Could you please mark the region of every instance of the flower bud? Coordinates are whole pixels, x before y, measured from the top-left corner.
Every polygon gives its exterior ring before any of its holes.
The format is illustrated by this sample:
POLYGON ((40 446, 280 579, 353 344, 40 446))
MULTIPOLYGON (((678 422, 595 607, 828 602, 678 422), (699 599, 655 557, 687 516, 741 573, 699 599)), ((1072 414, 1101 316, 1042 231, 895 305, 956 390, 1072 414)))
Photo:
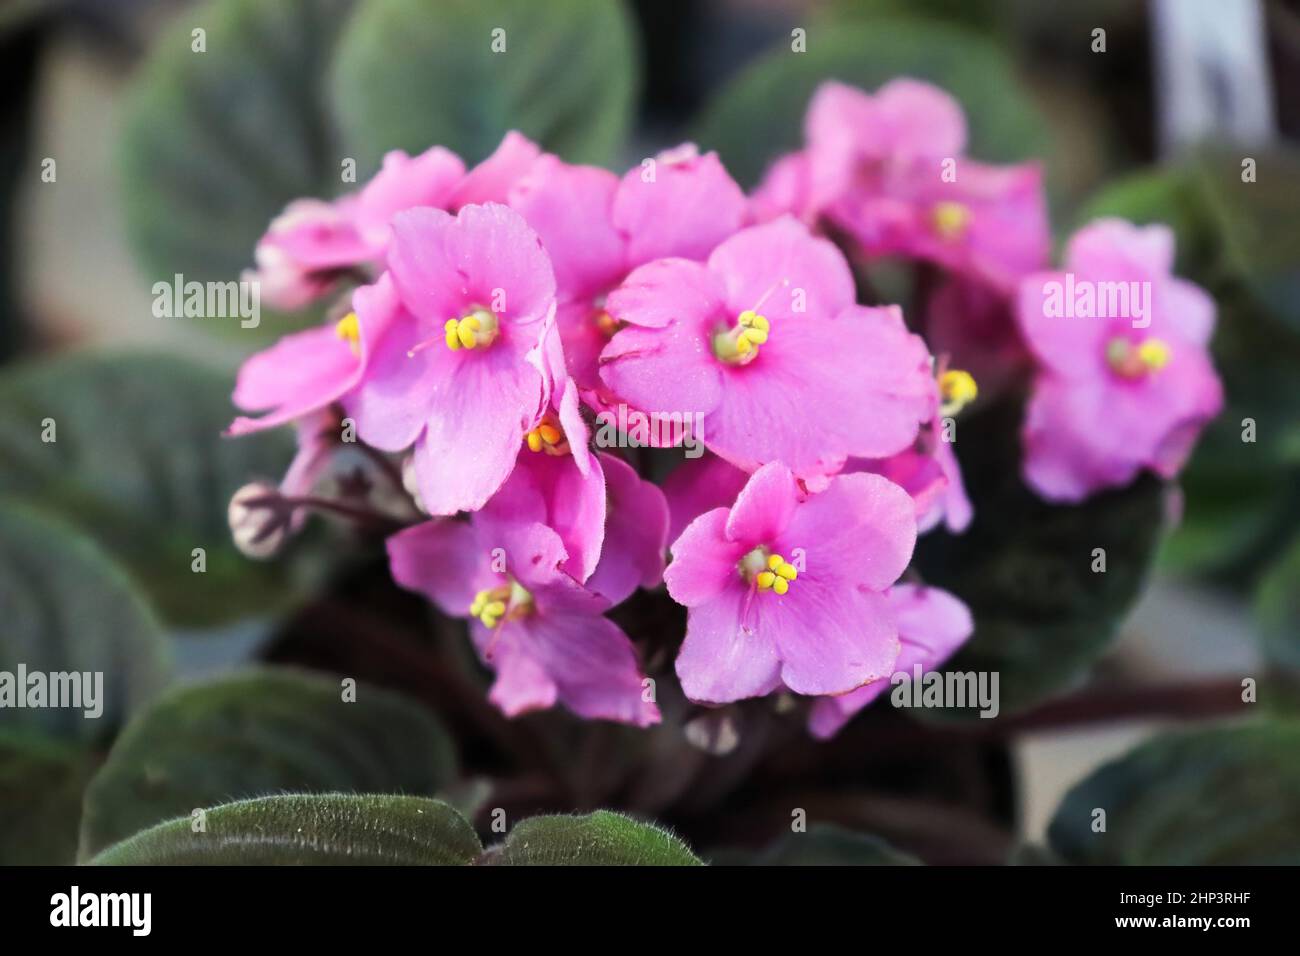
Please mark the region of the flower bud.
POLYGON ((273 557, 283 546, 288 536, 288 519, 291 512, 285 507, 280 492, 274 485, 263 482, 253 482, 242 487, 233 495, 228 508, 228 520, 235 545, 242 554, 253 559, 267 559, 273 557))

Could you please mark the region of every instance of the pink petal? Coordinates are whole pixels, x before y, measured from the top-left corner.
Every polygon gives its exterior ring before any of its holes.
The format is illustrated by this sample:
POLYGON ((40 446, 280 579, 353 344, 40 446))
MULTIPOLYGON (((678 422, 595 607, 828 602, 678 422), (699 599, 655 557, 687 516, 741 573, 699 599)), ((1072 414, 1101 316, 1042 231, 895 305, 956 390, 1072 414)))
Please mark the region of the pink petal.
POLYGON ((656 160, 654 180, 646 183, 642 166, 635 167, 621 178, 613 206, 613 224, 627 237, 629 266, 669 257, 703 259, 720 242, 739 228, 746 213, 746 200, 743 192, 727 172, 715 153, 699 155, 690 150, 679 158, 661 154, 656 160))
MULTIPOLYGON (((893 672, 910 674, 918 663, 926 672, 940 667, 973 632, 973 623, 969 610, 959 599, 944 590, 914 585, 896 585, 886 596, 897 623, 901 647, 893 672)), ((810 716, 809 729, 814 736, 823 739, 833 736, 853 716, 894 685, 891 678, 873 682, 847 694, 824 698, 815 703, 810 716)))
POLYGON ((844 693, 891 674, 900 649, 894 618, 883 595, 845 584, 833 577, 821 577, 810 563, 808 574, 801 574, 785 597, 762 593, 754 599, 760 608, 758 629, 776 644, 781 661, 781 681, 795 693, 816 695, 844 693))
POLYGON ((1059 311, 1056 307, 1057 300, 1068 310, 1065 298, 1068 292, 1065 272, 1031 274, 1022 280, 1018 290, 1016 315, 1021 330, 1034 354, 1052 370, 1063 376, 1080 379, 1090 379, 1107 373, 1104 343, 1110 332, 1110 323, 1099 319, 1050 314, 1059 311))
POLYGON ((580 472, 572 455, 554 456, 541 452, 532 452, 525 447, 520 453, 516 467, 505 484, 485 507, 491 514, 505 520, 540 520, 559 534, 568 556, 563 568, 579 582, 584 582, 590 577, 601 555, 604 538, 607 501, 604 473, 599 466, 589 468, 586 476, 580 472))
POLYGON ((588 300, 620 281, 628 269, 624 238, 612 222, 612 210, 619 179, 606 170, 588 166, 571 166, 548 154, 533 163, 527 175, 515 184, 510 191, 510 203, 538 233, 554 267, 559 295, 579 300, 588 300))
POLYGON ((234 404, 246 410, 274 409, 258 419, 239 417, 230 425, 229 434, 239 435, 283 424, 324 406, 338 398, 350 385, 359 362, 346 341, 339 340, 332 327, 311 329, 287 335, 270 348, 252 356, 241 366, 233 396, 234 404))
POLYGON ((690 323, 711 320, 723 307, 724 288, 718 277, 703 265, 682 259, 666 259, 649 263, 634 270, 620 287, 608 296, 606 309, 615 320, 649 328, 662 328, 674 323, 690 323))
POLYGON ((588 588, 601 594, 615 605, 629 597, 639 587, 650 589, 658 585, 662 578, 668 541, 668 506, 662 491, 651 482, 642 480, 631 466, 614 455, 603 453, 598 456, 604 473, 609 503, 608 516, 599 563, 587 583, 588 588))
POLYGON ((806 557, 807 573, 801 573, 791 591, 808 576, 815 580, 842 581, 844 591, 858 586, 880 592, 894 584, 909 564, 917 535, 914 503, 903 489, 879 475, 861 473, 834 477, 823 492, 809 496, 795 511, 787 527, 773 543, 789 561, 795 548, 801 549, 806 557))
POLYGON ((757 223, 765 223, 788 214, 806 222, 813 217, 809 163, 807 152, 795 152, 779 157, 768 170, 750 198, 750 218, 757 223))
MULTIPOLYGON (((538 369, 523 359, 509 341, 500 340, 480 354, 435 347, 425 350, 430 371, 425 430, 415 445, 415 468, 423 503, 430 514, 449 514, 480 509, 510 474, 526 433, 538 423, 544 392, 543 378, 538 369)), ((508 339, 511 330, 504 330, 502 339, 508 339)))
POLYGON ((787 528, 796 509, 798 490, 794 477, 789 468, 777 461, 762 467, 751 476, 730 510, 725 527, 725 534, 728 539, 749 549, 775 541, 787 528))
POLYGON ((730 508, 749 478, 747 474, 719 457, 707 453, 697 459, 687 459, 668 475, 661 485, 666 498, 671 516, 668 540, 674 542, 692 521, 705 512, 720 507, 730 508))
POLYGON ((960 156, 966 148, 967 131, 964 113, 957 99, 933 84, 902 77, 886 84, 876 92, 875 105, 881 134, 886 138, 884 145, 892 157, 906 159, 916 156, 939 158, 960 156))
POLYGON ((701 327, 685 319, 660 329, 650 329, 632 325, 618 332, 602 352, 600 373, 603 383, 635 409, 649 413, 679 414, 691 417, 708 413, 716 406, 722 395, 722 370, 701 327))
MULTIPOLYGON (((590 719, 607 719, 642 727, 658 723, 661 717, 654 702, 645 700, 646 690, 633 646, 625 633, 606 617, 575 614, 552 614, 540 611, 520 622, 519 652, 533 657, 557 688, 559 700, 578 715, 590 719)), ((510 646, 503 634, 501 654, 510 646)))
POLYGON ((696 518, 671 545, 672 560, 663 574, 665 584, 674 601, 687 607, 694 607, 710 601, 724 590, 740 581, 738 561, 750 548, 746 545, 729 540, 725 533, 729 511, 719 507, 696 518))
POLYGON ((504 582, 501 577, 491 573, 489 555, 474 527, 467 523, 442 519, 435 519, 402 530, 386 540, 391 571, 394 579, 402 587, 424 594, 449 616, 464 617, 479 590, 493 587, 504 582))
POLYGON ((401 213, 393 219, 393 238, 389 254, 390 269, 404 304, 440 338, 445 321, 465 315, 473 305, 491 309, 508 322, 523 324, 543 319, 553 306, 555 291, 554 275, 539 238, 518 213, 503 205, 465 206, 455 218, 440 210, 422 207, 401 213))
POLYGON ((400 316, 395 290, 385 276, 373 285, 360 287, 353 294, 353 305, 357 315, 360 333, 356 353, 349 342, 339 339, 333 327, 309 330, 287 336, 270 349, 250 357, 240 371, 233 399, 237 405, 248 410, 275 408, 274 412, 256 420, 237 418, 228 433, 235 435, 274 426, 324 408, 352 391, 368 369, 374 350, 400 316))
POLYGON ((768 338, 753 363, 724 369, 721 399, 704 421, 704 438, 710 449, 747 471, 771 460, 783 460, 801 477, 834 473, 848 456, 887 457, 912 445, 921 424, 934 414, 935 396, 928 351, 921 339, 907 331, 896 308, 853 307, 833 317, 795 316, 774 320, 768 338))
POLYGON ((455 211, 468 204, 506 203, 512 186, 527 173, 532 164, 541 154, 540 148, 526 137, 515 131, 508 131, 493 154, 471 169, 448 200, 449 207, 455 211))
MULTIPOLYGON (((690 700, 709 703, 724 703, 745 698, 766 695, 781 685, 781 666, 772 637, 763 630, 751 631, 742 625, 742 616, 750 603, 756 600, 754 592, 736 580, 731 585, 716 591, 711 597, 689 608, 686 636, 676 660, 675 668, 684 693, 690 700)), ((677 563, 675 559, 665 576, 667 580, 677 563)), ((691 527, 709 519, 707 514, 691 527)))
POLYGON ((406 209, 423 206, 442 207, 447 203, 452 191, 464 176, 464 165, 458 156, 442 147, 435 146, 415 157, 411 157, 401 150, 391 151, 384 156, 382 168, 361 191, 356 202, 355 220, 359 230, 368 243, 382 247, 388 240, 390 223, 394 215, 406 209))
POLYGON ((1090 223, 1073 234, 1067 244, 1064 257, 1068 269, 1104 276, 1113 281, 1132 281, 1170 274, 1174 260, 1174 234, 1168 226, 1160 225, 1139 226, 1117 218, 1103 218, 1090 223))
POLYGON ((722 277, 726 292, 726 324, 731 325, 742 311, 752 309, 765 316, 774 326, 789 318, 831 317, 854 303, 855 293, 851 271, 843 256, 830 241, 811 236, 806 226, 791 218, 785 218, 743 230, 721 244, 709 257, 708 268, 722 277))

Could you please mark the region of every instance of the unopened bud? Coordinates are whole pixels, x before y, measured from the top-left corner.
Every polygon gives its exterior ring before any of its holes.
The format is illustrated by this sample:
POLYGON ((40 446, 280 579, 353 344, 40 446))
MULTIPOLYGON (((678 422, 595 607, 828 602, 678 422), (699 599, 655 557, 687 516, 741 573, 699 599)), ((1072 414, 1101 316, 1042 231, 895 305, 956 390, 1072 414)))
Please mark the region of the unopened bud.
POLYGON ((251 559, 267 559, 272 557, 281 549, 288 537, 288 521, 291 511, 284 504, 280 492, 274 485, 263 482, 253 482, 242 487, 233 495, 228 508, 228 519, 234 543, 240 552, 251 559))

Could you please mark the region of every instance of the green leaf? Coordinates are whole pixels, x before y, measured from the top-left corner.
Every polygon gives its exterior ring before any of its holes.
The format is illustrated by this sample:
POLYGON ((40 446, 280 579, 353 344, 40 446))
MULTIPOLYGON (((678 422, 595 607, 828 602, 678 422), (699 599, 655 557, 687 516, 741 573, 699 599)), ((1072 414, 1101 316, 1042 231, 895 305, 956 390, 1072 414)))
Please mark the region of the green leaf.
POLYGON ((0 729, 0 866, 33 865, 71 865, 75 859, 82 794, 92 769, 92 762, 83 747, 59 742, 39 734, 0 729))
POLYGON ((1210 210, 1221 227, 1228 269, 1245 279, 1248 290, 1264 308, 1279 319, 1293 336, 1300 336, 1300 231, 1294 227, 1300 216, 1300 195, 1293 186, 1300 175, 1300 150, 1282 149, 1253 154, 1251 161, 1255 163, 1254 181, 1243 181, 1245 158, 1238 154, 1206 156, 1197 168, 1210 210))
MULTIPOLYGON (((324 94, 324 77, 335 42, 353 0, 216 0, 181 17, 157 38, 151 55, 138 73, 124 109, 120 155, 127 229, 150 282, 171 282, 177 272, 188 281, 227 281, 252 264, 254 244, 272 219, 294 197, 333 194, 341 188, 341 154, 324 94), (191 30, 206 29, 206 52, 194 52, 191 30)), ((281 330, 264 320, 259 331, 238 330, 243 341, 263 340, 281 330)), ((204 319, 206 328, 239 329, 237 320, 204 319)))
POLYGON ((516 825, 501 845, 488 851, 482 862, 497 865, 613 865, 678 866, 701 865, 700 861, 683 842, 667 831, 611 811, 598 811, 584 816, 553 815, 529 818, 516 825))
POLYGON ((31 674, 41 673, 49 696, 57 692, 55 674, 78 672, 82 707, 18 707, 6 702, 4 720, 7 729, 34 728, 59 737, 91 741, 106 737, 166 682, 170 667, 168 648, 162 630, 125 575, 92 541, 41 513, 8 504, 0 506, 0 604, 5 622, 0 631, 0 671, 4 671, 17 694, 31 702, 31 674), (25 667, 28 687, 18 686, 19 666, 25 667))
POLYGON ((832 824, 813 824, 806 832, 785 834, 757 853, 726 851, 712 856, 712 862, 717 865, 798 866, 878 866, 921 865, 918 859, 895 848, 886 841, 874 835, 857 832, 832 824))
POLYGON ((85 858, 110 844, 158 822, 235 799, 287 792, 361 792, 430 795, 456 777, 454 749, 441 724, 428 712, 400 696, 366 686, 357 687, 355 701, 344 701, 340 680, 287 671, 264 670, 240 674, 173 690, 129 725, 87 790, 81 854, 85 858))
POLYGON ((362 172, 375 170, 385 151, 399 147, 413 153, 438 142, 473 163, 487 156, 508 130, 517 129, 571 162, 608 163, 626 135, 638 82, 638 55, 630 18, 622 3, 609 0, 492 0, 441 0, 436 5, 422 0, 371 0, 358 10, 340 43, 332 87, 344 140, 362 172), (505 52, 494 52, 493 43, 505 43, 505 52))
POLYGON ((1203 729, 1160 736, 1095 772, 1067 793, 1048 830, 1050 845, 1070 863, 1118 865, 1294 865, 1300 863, 1300 763, 1294 758, 1300 750, 1300 722, 1273 722, 1203 729), (1105 832, 1093 832, 1094 810, 1105 810, 1105 832))
POLYGON ((195 832, 195 822, 188 817, 163 823, 112 846, 90 861, 94 865, 466 865, 482 851, 477 835, 461 815, 445 803, 421 797, 378 795, 325 794, 321 795, 271 796, 236 802, 210 809, 201 832, 195 832))
POLYGON ((107 355, 82 353, 8 371, 0 379, 0 495, 26 500, 81 527, 131 569, 170 624, 195 626, 222 623, 282 606, 295 596, 294 573, 306 574, 301 564, 284 560, 262 565, 244 558, 232 544, 225 512, 235 489, 255 478, 278 479, 292 457, 292 438, 282 430, 229 439, 220 434, 233 417, 228 378, 189 361, 160 355, 107 355), (194 548, 204 548, 206 572, 194 572, 194 548), (49 419, 56 441, 43 441, 49 419))
POLYGON ((1082 204, 1075 217, 1074 231, 1099 218, 1119 217, 1141 225, 1157 223, 1169 226, 1176 236, 1175 272, 1205 281, 1218 268, 1219 244, 1214 223, 1192 171, 1184 167, 1156 167, 1142 170, 1112 181, 1082 204))
MULTIPOLYGON (((1019 405, 1007 403, 958 420, 956 447, 976 517, 965 533, 955 537, 939 530, 918 542, 916 561, 925 582, 951 590, 969 605, 975 622, 975 634, 943 670, 998 672, 1001 714, 1027 708, 1067 688, 1082 677, 1115 637, 1119 622, 1140 593, 1155 550, 1163 516, 1161 483, 1150 475, 1140 476, 1130 487, 1098 493, 1076 506, 1051 505, 1034 495, 1020 480, 1019 405), (1092 571, 1096 548, 1105 549, 1105 573, 1092 571)), ((975 717, 977 710, 918 712, 939 717, 975 717)))
POLYGON ((1041 156, 1048 151, 1049 134, 1035 106, 1025 94, 1008 60, 994 42, 960 28, 911 21, 883 19, 869 23, 823 23, 810 29, 807 52, 794 53, 786 39, 738 75, 707 108, 694 137, 702 148, 717 149, 729 170, 743 185, 752 186, 775 157, 802 145, 804 112, 816 86, 832 78, 873 91, 890 80, 904 75, 934 82, 956 97, 966 110, 970 132, 970 155, 984 161, 1009 161, 1041 156))
POLYGON ((1255 600, 1255 608, 1265 659, 1300 675, 1300 538, 1297 538, 1280 561, 1276 563, 1260 581, 1255 600))

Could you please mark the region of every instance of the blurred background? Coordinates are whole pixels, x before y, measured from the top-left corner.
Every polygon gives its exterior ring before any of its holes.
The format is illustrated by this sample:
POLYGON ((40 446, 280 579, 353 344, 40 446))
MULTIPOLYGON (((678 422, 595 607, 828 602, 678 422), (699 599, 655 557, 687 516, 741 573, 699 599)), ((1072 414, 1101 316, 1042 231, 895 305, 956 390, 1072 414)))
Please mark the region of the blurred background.
MULTIPOLYGON (((640 64, 632 111, 610 129, 572 132, 549 111, 549 84, 563 85, 539 73, 510 103, 480 102, 473 96, 478 73, 461 73, 462 85, 448 90, 434 72, 380 76, 369 96, 343 97, 336 116, 322 91, 340 90, 337 72, 325 77, 332 25, 350 6, 345 1, 265 0, 262 15, 273 29, 244 43, 230 17, 185 0, 5 0, 0 4, 0 358, 15 369, 21 362, 91 346, 146 348, 229 369, 287 327, 277 316, 249 334, 199 320, 154 318, 150 287, 157 277, 234 278, 268 219, 292 196, 329 190, 340 156, 356 154, 365 177, 384 149, 446 142, 477 162, 499 138, 498 125, 520 115, 546 129, 566 157, 621 167, 686 138, 716 149, 746 188, 774 155, 795 146, 807 92, 828 75, 871 88, 897 74, 924 75, 951 90, 968 108, 972 156, 1000 162, 1041 156, 1047 168, 1057 240, 1100 211, 1172 223, 1179 235, 1179 272, 1210 288, 1222 305, 1214 351, 1230 395, 1228 409, 1204 439, 1184 481, 1184 522, 1165 544, 1150 587, 1095 669, 1109 695, 1070 725, 1016 737, 1022 836, 1038 838, 1065 790, 1101 763, 1173 720, 1231 711, 1243 676, 1300 666, 1300 3, 1254 0, 642 0, 632 3, 628 46, 602 53, 615 66, 574 49, 572 68, 599 77, 630 59, 640 64), (190 70, 177 64, 189 55, 189 31, 207 29, 208 63, 190 70), (1241 419, 1257 420, 1262 454, 1242 454, 1241 419), (1257 159, 1258 179, 1243 191, 1237 172, 1244 156, 1257 159), (454 142, 441 138, 436 117, 463 115, 454 142), (807 30, 807 54, 790 54, 792 29, 807 30), (57 159, 57 181, 42 181, 42 159, 57 159)), ((198 616, 175 645, 182 677, 208 673, 241 660, 265 637, 265 626, 198 616)), ((356 42, 329 71, 378 71, 356 42)), ((394 41, 377 23, 371 41, 394 41)))

